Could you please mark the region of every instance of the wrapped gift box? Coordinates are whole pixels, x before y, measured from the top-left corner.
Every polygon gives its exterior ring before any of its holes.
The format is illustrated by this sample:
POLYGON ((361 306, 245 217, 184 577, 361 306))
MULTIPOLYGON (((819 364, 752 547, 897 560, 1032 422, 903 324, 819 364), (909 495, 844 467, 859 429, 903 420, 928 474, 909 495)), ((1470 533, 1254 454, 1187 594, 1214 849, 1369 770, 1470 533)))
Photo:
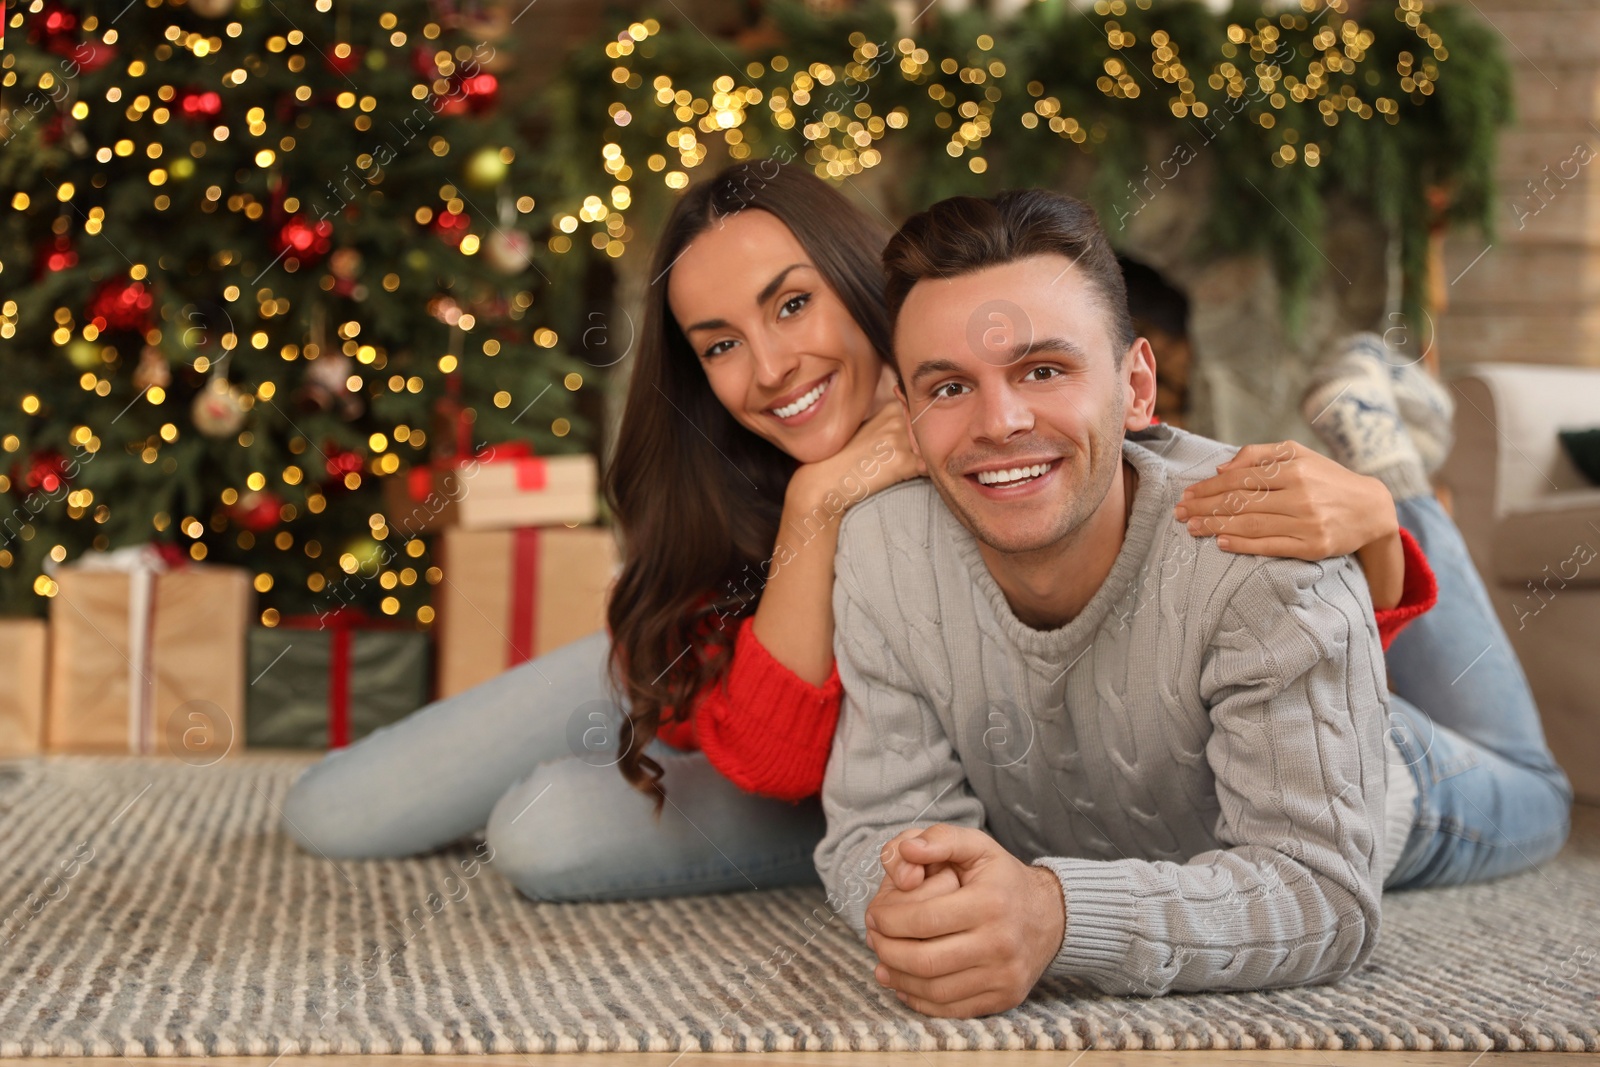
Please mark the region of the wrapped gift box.
POLYGON ((34 754, 42 749, 45 707, 47 626, 44 620, 31 618, 0 618, 0 758, 34 754))
POLYGON ((255 597, 249 574, 241 568, 191 564, 168 570, 153 549, 110 561, 86 557, 84 564, 58 568, 54 576, 59 587, 50 602, 49 683, 45 738, 49 749, 171 754, 192 762, 209 762, 240 746, 243 726, 246 635, 255 597))
POLYGON ((593 522, 598 513, 598 463, 593 455, 533 456, 525 442, 512 442, 481 451, 471 458, 421 466, 385 480, 385 514, 391 529, 407 535, 453 527, 469 530, 503 530, 520 527, 593 522))
POLYGON ((517 664, 592 633, 604 627, 606 598, 617 567, 617 547, 609 530, 597 527, 530 527, 501 531, 446 530, 441 539, 440 550, 445 580, 435 587, 437 615, 439 695, 449 696, 470 688, 517 664))
POLYGON ((249 633, 249 687, 246 712, 246 742, 251 747, 339 748, 410 714, 428 701, 428 635, 388 620, 375 619, 345 608, 322 616, 289 617, 273 628, 257 627, 249 633))

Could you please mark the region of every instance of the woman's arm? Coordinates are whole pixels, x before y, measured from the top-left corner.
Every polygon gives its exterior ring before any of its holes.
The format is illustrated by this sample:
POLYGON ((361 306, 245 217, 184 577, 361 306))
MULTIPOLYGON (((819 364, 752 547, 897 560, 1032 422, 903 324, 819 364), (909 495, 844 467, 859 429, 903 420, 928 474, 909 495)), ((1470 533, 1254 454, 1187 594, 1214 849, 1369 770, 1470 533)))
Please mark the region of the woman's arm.
POLYGON ((801 467, 791 479, 769 576, 755 613, 740 624, 727 677, 701 694, 692 712, 693 740, 722 775, 746 791, 793 801, 812 795, 820 789, 843 694, 832 651, 834 561, 839 524, 848 507, 876 491, 917 474, 902 410, 893 402, 867 421, 837 457, 801 467))
POLYGON ((902 407, 893 401, 864 423, 844 449, 829 459, 803 465, 793 474, 787 491, 778 538, 754 619, 754 634, 777 661, 811 685, 824 685, 833 670, 832 590, 839 523, 847 509, 870 494, 918 474, 902 407))
POLYGON ((1243 447, 1215 476, 1188 487, 1177 505, 1176 515, 1197 536, 1215 536, 1224 551, 1315 560, 1354 553, 1365 571, 1374 607, 1382 612, 1400 605, 1405 585, 1406 567, 1397 514, 1391 494, 1379 480, 1356 473, 1300 444, 1287 442, 1243 447))

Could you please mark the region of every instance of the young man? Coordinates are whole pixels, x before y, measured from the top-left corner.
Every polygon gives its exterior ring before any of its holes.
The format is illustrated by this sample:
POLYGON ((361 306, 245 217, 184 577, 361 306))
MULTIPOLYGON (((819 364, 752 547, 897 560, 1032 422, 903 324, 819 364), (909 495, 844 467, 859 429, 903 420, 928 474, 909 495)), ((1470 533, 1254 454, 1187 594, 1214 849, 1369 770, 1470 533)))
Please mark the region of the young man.
POLYGON ((1129 323, 1121 272, 1094 214, 1085 204, 1043 191, 1014 191, 989 200, 953 198, 910 220, 884 252, 901 394, 927 477, 886 490, 853 508, 840 532, 835 591, 836 655, 847 694, 822 793, 829 831, 814 854, 831 900, 880 957, 876 977, 918 1011, 955 1017, 1015 1007, 1041 977, 1075 978, 1111 993, 1249 989, 1337 980, 1367 958, 1378 940, 1380 887, 1411 825, 1385 817, 1386 773, 1410 777, 1388 738, 1384 661, 1366 581, 1349 556, 1318 562, 1224 553, 1211 538, 1192 538, 1173 510, 1185 486, 1208 477, 1235 449, 1152 423, 1155 360, 1129 323))

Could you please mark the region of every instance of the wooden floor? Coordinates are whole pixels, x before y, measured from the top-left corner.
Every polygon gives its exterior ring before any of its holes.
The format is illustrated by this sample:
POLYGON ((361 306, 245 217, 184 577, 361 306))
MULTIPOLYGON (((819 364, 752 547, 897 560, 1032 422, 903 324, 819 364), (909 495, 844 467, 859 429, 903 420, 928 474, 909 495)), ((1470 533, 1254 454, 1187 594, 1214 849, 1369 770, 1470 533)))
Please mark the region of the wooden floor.
MULTIPOLYGON (((243 1057, 221 1060, 230 1067, 596 1067, 601 1063, 635 1067, 913 1067, 1199 1067, 1228 1064, 1249 1067, 1487 1067, 1583 1067, 1590 1063, 1600 1064, 1600 1055, 1588 1060, 1570 1053, 1512 1052, 1465 1052, 1181 1051, 1132 1051, 1048 1052, 1014 1051, 1008 1052, 780 1053, 710 1053, 654 1054, 626 1053, 474 1056, 351 1056, 243 1057)), ((66 1057, 0 1060, 2 1067, 106 1067, 108 1059, 66 1057)), ((120 1060, 129 1067, 196 1067, 205 1061, 198 1058, 145 1058, 120 1060)))

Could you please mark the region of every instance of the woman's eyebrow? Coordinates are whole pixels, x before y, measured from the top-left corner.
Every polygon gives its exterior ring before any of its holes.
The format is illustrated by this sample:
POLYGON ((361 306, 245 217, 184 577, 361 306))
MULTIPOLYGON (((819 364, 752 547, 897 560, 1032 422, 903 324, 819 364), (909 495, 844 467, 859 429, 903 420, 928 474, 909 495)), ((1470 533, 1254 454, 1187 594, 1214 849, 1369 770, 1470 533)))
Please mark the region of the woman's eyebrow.
POLYGON ((787 266, 771 279, 765 287, 758 293, 756 301, 758 306, 763 304, 775 294, 788 274, 796 269, 809 266, 809 264, 796 262, 787 266))
MULTIPOLYGON (((807 263, 793 263, 785 267, 765 285, 756 298, 757 307, 764 304, 776 293, 789 273, 796 269, 811 266, 807 263)), ((684 328, 684 333, 688 334, 696 331, 726 328, 728 324, 724 319, 708 319, 684 328)))

